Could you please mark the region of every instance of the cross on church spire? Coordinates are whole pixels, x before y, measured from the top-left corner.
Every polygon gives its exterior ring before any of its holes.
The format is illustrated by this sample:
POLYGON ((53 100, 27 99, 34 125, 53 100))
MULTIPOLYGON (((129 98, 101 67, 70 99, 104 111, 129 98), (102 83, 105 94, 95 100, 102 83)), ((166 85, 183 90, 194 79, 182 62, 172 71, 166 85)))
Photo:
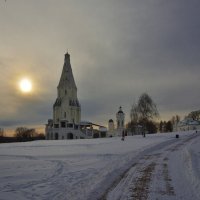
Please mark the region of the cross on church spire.
POLYGON ((65 61, 69 59, 70 59, 70 55, 67 50, 67 53, 65 55, 65 61))

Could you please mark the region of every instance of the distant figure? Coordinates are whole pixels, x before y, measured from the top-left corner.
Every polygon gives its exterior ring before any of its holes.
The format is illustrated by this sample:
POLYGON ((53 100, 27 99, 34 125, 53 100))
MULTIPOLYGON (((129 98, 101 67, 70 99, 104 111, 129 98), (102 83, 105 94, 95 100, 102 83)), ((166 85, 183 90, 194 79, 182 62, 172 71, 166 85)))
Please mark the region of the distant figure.
POLYGON ((143 137, 146 137, 145 131, 142 132, 143 137))
POLYGON ((129 135, 127 134, 127 130, 125 130, 125 136, 129 135))
POLYGON ((122 139, 120 140, 124 141, 125 137, 125 130, 123 130, 122 133, 122 139))

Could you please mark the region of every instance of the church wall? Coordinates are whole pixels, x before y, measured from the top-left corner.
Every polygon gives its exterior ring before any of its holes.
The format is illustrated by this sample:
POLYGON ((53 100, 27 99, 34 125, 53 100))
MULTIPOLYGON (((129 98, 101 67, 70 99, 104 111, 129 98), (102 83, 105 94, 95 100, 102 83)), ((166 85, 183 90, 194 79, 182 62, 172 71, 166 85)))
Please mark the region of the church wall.
POLYGON ((74 106, 70 106, 70 101, 72 101, 76 102, 77 100, 77 98, 74 91, 71 89, 65 90, 67 89, 61 88, 57 89, 61 92, 58 92, 60 95, 61 100, 62 98, 62 102, 60 107, 55 107, 54 110, 54 123, 57 123, 57 119, 59 118, 59 120, 65 119, 69 121, 69 122, 73 122, 78 123, 80 122, 80 116, 81 112, 80 111, 80 107, 74 106), (66 95, 66 91, 68 91, 68 92, 66 95), (66 117, 65 115, 66 112, 66 117))
POLYGON ((85 136, 80 130, 76 130, 72 128, 47 128, 46 133, 46 139, 49 140, 56 140, 56 134, 58 135, 57 139, 59 140, 68 139, 75 139, 86 138, 86 134, 85 136), (73 138, 69 138, 72 134, 73 136, 73 138))
POLYGON ((113 122, 109 122, 108 126, 108 130, 111 132, 114 131, 114 123, 113 122))
POLYGON ((125 120, 124 114, 118 114, 116 115, 117 123, 117 128, 124 128, 124 118, 125 120))

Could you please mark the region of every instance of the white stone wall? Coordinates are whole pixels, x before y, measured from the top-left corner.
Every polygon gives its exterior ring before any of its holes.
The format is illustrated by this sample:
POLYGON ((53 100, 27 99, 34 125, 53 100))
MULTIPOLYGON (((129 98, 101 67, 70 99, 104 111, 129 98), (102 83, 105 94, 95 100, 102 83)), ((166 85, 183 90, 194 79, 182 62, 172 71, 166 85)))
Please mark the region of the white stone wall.
POLYGON ((178 126, 177 129, 177 131, 186 131, 195 130, 193 131, 197 130, 200 130, 200 125, 181 125, 183 126, 178 126))
POLYGON ((115 127, 114 126, 114 122, 112 121, 113 122, 108 122, 108 128, 109 132, 110 132, 114 131, 115 127))
POLYGON ((46 139, 49 140, 56 140, 73 139, 88 138, 88 136, 79 130, 75 130, 72 128, 47 128, 46 133, 46 139), (73 138, 69 138, 70 136, 71 133, 73 136, 73 138), (56 135, 57 133, 57 137, 56 135))

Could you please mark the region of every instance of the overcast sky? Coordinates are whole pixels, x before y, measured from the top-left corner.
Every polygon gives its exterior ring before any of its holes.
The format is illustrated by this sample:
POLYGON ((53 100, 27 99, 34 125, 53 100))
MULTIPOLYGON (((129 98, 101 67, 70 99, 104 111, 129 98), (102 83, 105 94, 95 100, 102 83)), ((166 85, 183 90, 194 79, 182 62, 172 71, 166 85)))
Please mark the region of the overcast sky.
POLYGON ((161 118, 167 120, 176 114, 183 116, 191 111, 199 109, 200 91, 200 0, 194 0, 120 0, 27 0, 0 0, 0 127, 13 128, 20 126, 44 127, 47 119, 52 118, 52 106, 56 98, 56 90, 62 70, 64 59, 64 54, 68 51, 71 56, 72 69, 78 90, 78 97, 82 107, 82 120, 87 120, 106 125, 110 118, 114 119, 120 105, 126 114, 126 121, 128 121, 131 106, 143 92, 147 92, 157 105, 161 118), (33 83, 33 92, 26 96, 19 91, 18 83, 23 76, 31 79, 33 83))

